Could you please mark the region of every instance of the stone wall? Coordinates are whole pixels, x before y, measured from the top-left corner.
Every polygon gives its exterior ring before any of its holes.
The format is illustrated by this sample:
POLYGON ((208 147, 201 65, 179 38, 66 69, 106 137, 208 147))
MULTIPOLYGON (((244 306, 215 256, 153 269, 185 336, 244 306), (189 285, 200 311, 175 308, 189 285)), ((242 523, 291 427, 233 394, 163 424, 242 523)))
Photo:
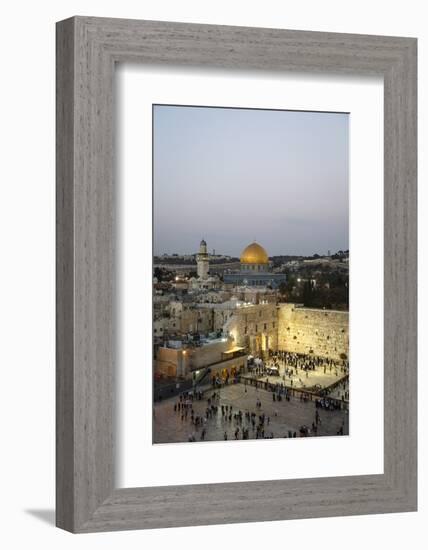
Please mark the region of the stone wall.
POLYGON ((185 334, 195 332, 208 333, 213 330, 213 314, 211 309, 198 308, 191 304, 183 304, 182 302, 170 302, 169 311, 171 317, 165 325, 164 330, 174 333, 178 333, 185 334))
MULTIPOLYGON (((341 359, 343 354, 349 356, 349 312, 305 308, 295 304, 274 304, 266 303, 232 309, 187 309, 177 312, 181 330, 190 331, 199 315, 199 327, 208 330, 212 323, 217 330, 221 329, 231 336, 231 340, 213 342, 200 348, 188 349, 184 354, 182 350, 160 349, 156 360, 156 371, 168 376, 187 375, 190 371, 221 360, 223 352, 234 346, 241 346, 254 355, 262 355, 269 349, 273 350, 277 349, 300 353, 310 353, 316 356, 341 359)), ((235 362, 240 365, 243 360, 239 359, 235 362)))
POLYGON ((168 377, 185 376, 189 370, 188 363, 188 354, 181 349, 165 348, 163 347, 158 349, 157 357, 155 361, 155 373, 168 377))
POLYGON ((233 347, 233 343, 229 340, 217 340, 192 349, 188 349, 189 357, 189 366, 191 370, 199 369, 211 364, 221 361, 223 353, 229 350, 233 347))
POLYGON ((210 380, 215 375, 222 376, 225 369, 231 376, 233 369, 237 373, 242 369, 246 368, 247 361, 246 360, 246 356, 241 356, 231 359, 227 360, 217 364, 210 367, 210 380))
POLYGON ((342 353, 349 357, 349 313, 345 311, 321 310, 300 307, 295 304, 279 304, 278 311, 278 349, 301 353, 312 353, 318 356, 340 359, 342 353))
POLYGON ((252 354, 259 355, 269 349, 277 350, 278 325, 277 314, 277 308, 275 304, 260 304, 236 309, 230 319, 224 326, 224 330, 228 332, 233 338, 236 345, 244 347, 252 354))
POLYGON ((233 316, 235 312, 235 309, 227 309, 220 307, 214 309, 213 314, 213 330, 216 331, 223 330, 225 326, 233 316))
MULTIPOLYGON (((197 369, 203 368, 214 363, 220 363, 223 358, 223 353, 230 350, 235 346, 231 339, 222 339, 206 343, 200 347, 190 348, 181 348, 177 349, 173 348, 159 347, 155 362, 155 371, 159 374, 170 377, 177 376, 186 376, 193 371, 197 369)), ((240 364, 244 361, 242 358, 238 358, 234 361, 230 360, 226 361, 227 365, 222 365, 221 369, 228 365, 233 366, 240 364)))

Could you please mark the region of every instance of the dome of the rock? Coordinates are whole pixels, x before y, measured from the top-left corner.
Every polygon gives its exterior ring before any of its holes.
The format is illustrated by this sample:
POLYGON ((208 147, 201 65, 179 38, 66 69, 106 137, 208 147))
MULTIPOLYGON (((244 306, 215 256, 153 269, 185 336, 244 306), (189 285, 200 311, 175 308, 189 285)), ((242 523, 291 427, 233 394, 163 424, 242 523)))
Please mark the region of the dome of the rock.
POLYGON ((241 255, 240 260, 241 264, 268 264, 269 260, 268 256, 265 250, 262 246, 255 242, 247 246, 243 251, 241 255))

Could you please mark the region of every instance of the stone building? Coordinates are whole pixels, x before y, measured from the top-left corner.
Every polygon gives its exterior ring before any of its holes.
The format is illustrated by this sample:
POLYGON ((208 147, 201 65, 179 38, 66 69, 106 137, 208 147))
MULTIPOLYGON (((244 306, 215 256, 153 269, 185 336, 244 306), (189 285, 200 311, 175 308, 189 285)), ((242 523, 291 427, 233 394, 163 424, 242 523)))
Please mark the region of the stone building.
POLYGON ((169 309, 170 316, 168 324, 169 331, 173 333, 185 334, 197 332, 208 333, 213 330, 213 316, 212 311, 205 308, 201 308, 196 304, 192 302, 175 301, 171 301, 169 309))
POLYGON ((216 276, 207 276, 203 278, 197 277, 199 278, 191 277, 188 283, 188 287, 190 291, 195 290, 206 291, 210 291, 221 288, 220 279, 216 276))
POLYGON ((246 367, 246 352, 245 348, 236 346, 231 338, 216 338, 204 340, 197 345, 189 345, 182 343, 173 343, 176 345, 160 347, 158 351, 155 363, 155 369, 157 374, 167 377, 174 377, 187 378, 190 376, 199 377, 204 375, 209 376, 209 379, 216 375, 221 377, 232 376, 246 367))

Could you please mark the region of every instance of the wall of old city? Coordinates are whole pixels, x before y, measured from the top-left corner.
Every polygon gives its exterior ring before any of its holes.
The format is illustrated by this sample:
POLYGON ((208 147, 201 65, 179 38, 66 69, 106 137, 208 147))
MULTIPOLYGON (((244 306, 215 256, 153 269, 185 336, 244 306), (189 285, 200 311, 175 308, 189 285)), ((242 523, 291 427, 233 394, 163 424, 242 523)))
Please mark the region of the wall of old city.
MULTIPOLYGON (((204 344, 200 347, 174 348, 160 347, 157 352, 155 363, 155 373, 168 377, 175 376, 186 376, 193 371, 210 365, 214 363, 220 363, 223 358, 223 353, 230 350, 234 347, 234 342, 230 339, 220 339, 204 344)), ((216 365, 220 368, 229 367, 242 364, 242 358, 235 361, 229 360, 224 363, 226 364, 216 365)))
POLYGON ((189 356, 189 365, 191 370, 202 368, 211 364, 221 361, 223 353, 229 350, 233 347, 233 343, 229 340, 223 339, 225 340, 216 340, 210 343, 206 343, 200 347, 193 348, 188 350, 189 356))
POLYGON ((318 356, 340 359, 343 353, 348 357, 349 351, 349 313, 344 311, 320 310, 300 307, 295 304, 279 304, 278 311, 278 349, 286 350, 299 353, 311 353, 318 356))
POLYGON ((168 311, 168 317, 165 318, 163 325, 164 332, 183 334, 195 332, 208 333, 213 330, 213 315, 212 310, 205 308, 197 308, 194 304, 184 303, 177 301, 172 301, 169 306, 168 311))
POLYGON ((254 354, 259 352, 277 348, 278 330, 277 309, 276 304, 260 304, 236 309, 233 315, 225 326, 225 328, 234 339, 236 345, 241 346, 246 346, 249 352, 254 354))
POLYGON ((183 334, 195 332, 207 333, 213 331, 212 316, 212 312, 208 310, 196 308, 183 309, 179 321, 179 329, 183 334))
POLYGON ((223 330, 225 326, 235 314, 236 309, 231 309, 225 308, 220 306, 220 307, 214 309, 213 314, 213 330, 218 331, 223 330))
POLYGON ((155 372, 159 375, 170 377, 185 377, 189 369, 189 355, 181 349, 169 348, 163 347, 158 350, 155 362, 155 372))

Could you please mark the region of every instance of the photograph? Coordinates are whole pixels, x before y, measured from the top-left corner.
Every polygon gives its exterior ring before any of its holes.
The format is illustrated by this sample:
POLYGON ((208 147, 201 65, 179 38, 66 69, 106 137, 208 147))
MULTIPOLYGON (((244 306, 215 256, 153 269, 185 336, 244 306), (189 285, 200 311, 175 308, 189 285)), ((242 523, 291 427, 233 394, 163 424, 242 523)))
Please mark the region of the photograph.
POLYGON ((153 443, 197 442, 349 435, 349 179, 348 152, 349 114, 339 113, 153 104, 153 443))

